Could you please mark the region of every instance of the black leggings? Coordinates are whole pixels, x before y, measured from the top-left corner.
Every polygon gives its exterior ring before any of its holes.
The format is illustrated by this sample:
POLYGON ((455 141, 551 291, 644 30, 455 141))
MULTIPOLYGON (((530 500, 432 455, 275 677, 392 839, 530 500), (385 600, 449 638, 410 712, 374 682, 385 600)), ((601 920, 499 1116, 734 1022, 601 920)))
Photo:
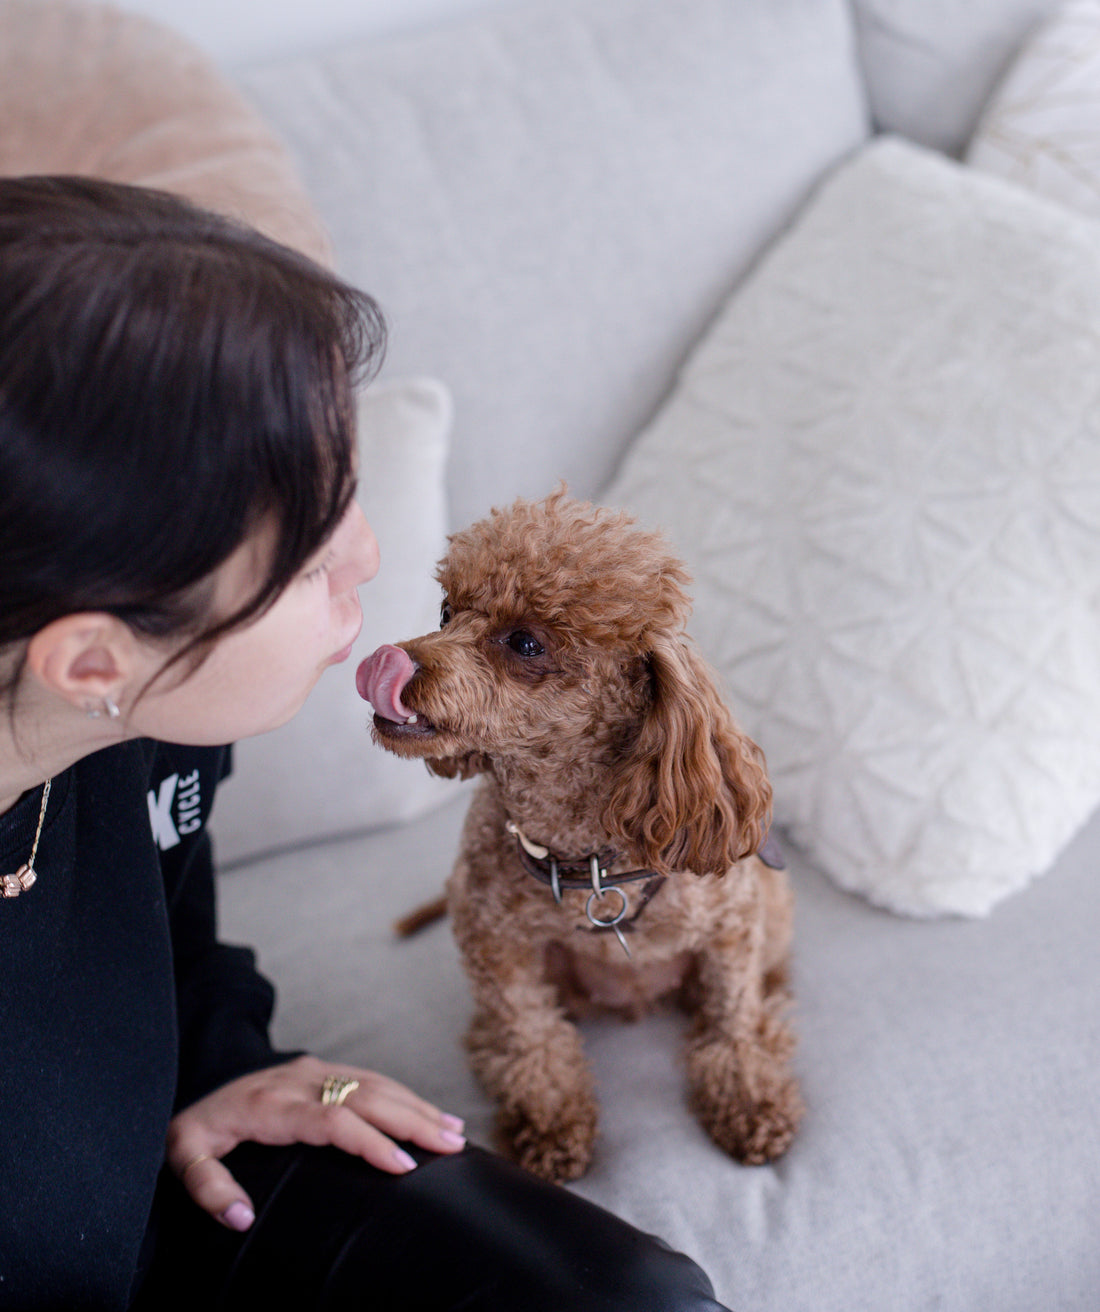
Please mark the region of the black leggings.
POLYGON ((192 1203, 174 1178, 165 1173, 158 1190, 152 1260, 133 1306, 134 1312, 162 1312, 185 1307, 211 1312, 292 1307, 326 1312, 724 1312, 705 1273, 688 1258, 565 1189, 546 1184, 496 1155, 472 1146, 454 1156, 437 1156, 404 1144, 421 1165, 405 1176, 393 1177, 333 1148, 272 1148, 244 1144, 227 1156, 226 1163, 255 1203, 256 1221, 244 1235, 226 1230, 192 1203))

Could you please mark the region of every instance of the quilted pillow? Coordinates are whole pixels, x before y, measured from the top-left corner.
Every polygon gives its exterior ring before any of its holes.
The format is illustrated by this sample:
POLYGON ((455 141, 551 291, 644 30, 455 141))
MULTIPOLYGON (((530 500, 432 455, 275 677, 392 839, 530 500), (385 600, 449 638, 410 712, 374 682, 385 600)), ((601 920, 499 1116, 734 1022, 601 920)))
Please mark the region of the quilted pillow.
POLYGON ((982 914, 1047 867, 1100 801, 1100 230, 1077 215, 899 140, 875 142, 833 176, 724 309, 684 369, 676 392, 630 452, 605 499, 666 528, 696 573, 696 637, 728 682, 735 711, 766 752, 775 785, 777 819, 838 883, 898 912, 982 914))
POLYGON ((327 670, 296 717, 276 731, 236 744, 234 773, 219 798, 212 822, 222 866, 297 843, 348 834, 410 818, 455 795, 453 785, 373 747, 369 731, 371 712, 355 691, 355 666, 376 647, 437 626, 440 596, 433 569, 446 548, 445 474, 451 426, 451 395, 441 383, 424 378, 374 384, 360 398, 360 502, 381 546, 381 567, 377 576, 360 590, 365 624, 349 661, 327 670))
POLYGON ((1095 217, 1100 217, 1100 0, 1072 0, 1038 30, 1019 55, 985 109, 966 157, 969 164, 1002 176, 1095 217))

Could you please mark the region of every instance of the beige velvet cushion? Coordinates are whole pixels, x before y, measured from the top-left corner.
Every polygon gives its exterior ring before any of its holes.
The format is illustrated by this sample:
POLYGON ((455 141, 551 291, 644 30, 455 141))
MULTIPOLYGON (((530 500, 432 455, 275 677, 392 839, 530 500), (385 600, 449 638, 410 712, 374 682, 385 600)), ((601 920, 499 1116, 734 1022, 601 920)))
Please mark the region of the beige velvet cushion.
POLYGON ((0 0, 0 174, 75 173, 174 191, 208 207, 244 219, 271 236, 325 262, 330 259, 327 235, 294 171, 287 152, 249 103, 225 82, 215 65, 184 39, 160 25, 106 5, 63 0, 0 0))

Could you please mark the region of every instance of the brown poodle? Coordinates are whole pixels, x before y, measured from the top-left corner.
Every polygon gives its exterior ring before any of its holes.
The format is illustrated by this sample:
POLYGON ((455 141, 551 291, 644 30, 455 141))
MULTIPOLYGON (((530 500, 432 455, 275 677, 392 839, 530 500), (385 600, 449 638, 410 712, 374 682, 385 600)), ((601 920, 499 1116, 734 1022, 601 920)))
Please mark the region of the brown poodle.
POLYGON ((448 890, 448 907, 477 1006, 467 1040, 474 1070, 498 1104, 501 1129, 522 1164, 543 1177, 565 1181, 585 1172, 597 1131, 597 1104, 579 1033, 568 1018, 593 1005, 639 1015, 661 997, 675 993, 694 1016, 686 1060, 693 1106, 712 1139, 741 1162, 763 1164, 787 1149, 800 1118, 801 1103, 789 1063, 794 1042, 783 1021, 792 904, 785 876, 758 855, 768 831, 771 793, 760 752, 737 728, 682 627, 690 611, 685 572, 658 535, 639 531, 626 516, 570 500, 562 491, 539 503, 520 501, 455 535, 437 573, 445 594, 440 631, 376 651, 358 670, 358 691, 375 706, 374 736, 390 752, 424 759, 435 773, 451 777, 481 774, 448 890))

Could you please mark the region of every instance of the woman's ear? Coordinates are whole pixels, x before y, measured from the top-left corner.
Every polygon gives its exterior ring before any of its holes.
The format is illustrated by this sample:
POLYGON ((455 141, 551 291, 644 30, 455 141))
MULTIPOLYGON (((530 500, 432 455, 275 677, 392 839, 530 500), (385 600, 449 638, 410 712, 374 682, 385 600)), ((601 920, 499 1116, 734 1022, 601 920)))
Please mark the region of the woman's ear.
POLYGON ((697 874, 724 873, 732 864, 756 851, 766 833, 770 819, 771 791, 760 751, 752 741, 738 730, 717 690, 709 668, 682 637, 669 637, 656 640, 650 653, 651 703, 632 750, 624 759, 602 819, 609 834, 646 865, 659 871, 689 870, 697 874))
POLYGON ((43 687, 81 709, 102 704, 106 699, 118 704, 136 669, 137 653, 133 632, 122 621, 107 613, 89 612, 65 616, 48 624, 31 638, 27 648, 25 668, 43 687))

